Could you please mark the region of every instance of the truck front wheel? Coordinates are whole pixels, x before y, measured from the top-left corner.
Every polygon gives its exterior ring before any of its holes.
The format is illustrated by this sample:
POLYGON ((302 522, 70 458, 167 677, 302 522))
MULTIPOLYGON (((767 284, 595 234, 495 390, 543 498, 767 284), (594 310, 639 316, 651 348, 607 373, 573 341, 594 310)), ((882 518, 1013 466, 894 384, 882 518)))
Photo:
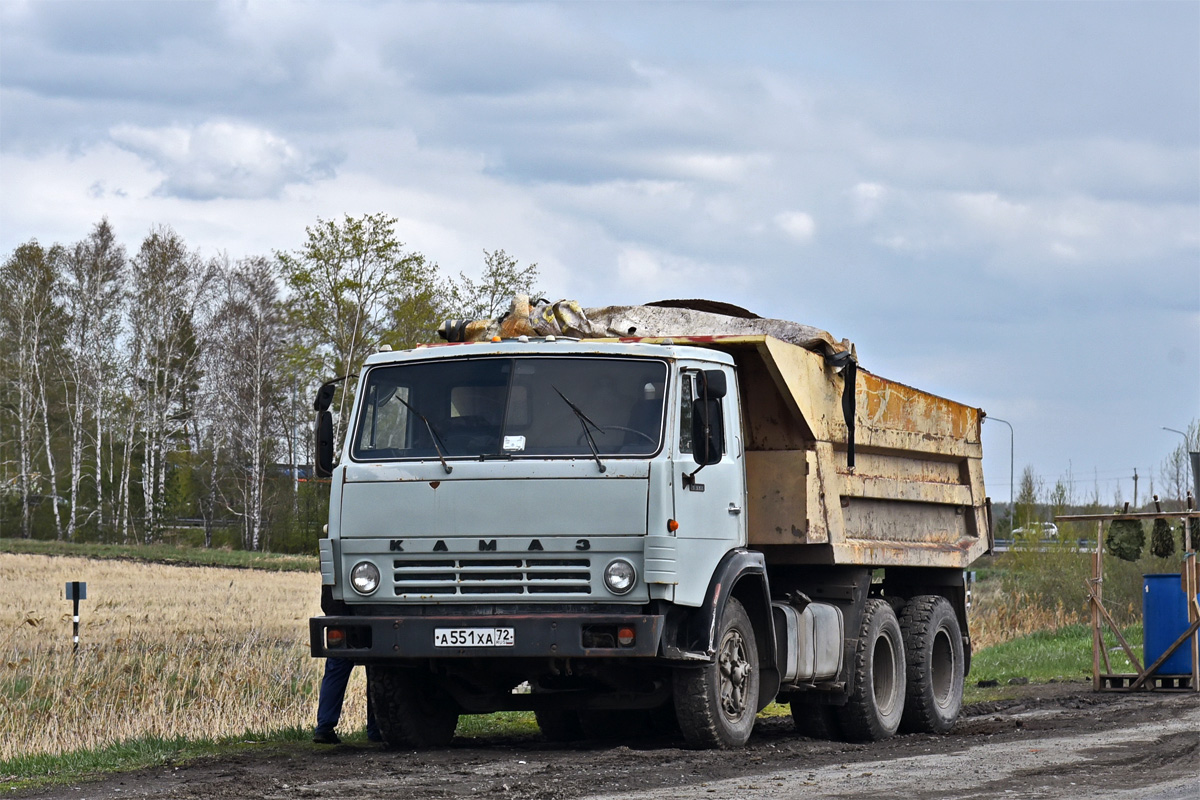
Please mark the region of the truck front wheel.
POLYGON ((410 746, 418 748, 439 747, 449 744, 457 726, 459 711, 457 704, 441 687, 437 686, 430 674, 416 669, 373 665, 367 667, 369 689, 377 725, 388 746, 410 746))
POLYGON ((956 614, 946 598, 932 595, 916 596, 904 606, 900 619, 904 640, 907 665, 907 693, 901 728, 908 732, 947 733, 955 723, 962 707, 965 660, 961 631, 956 614))
POLYGON ((906 673, 904 644, 896 614, 888 603, 880 599, 867 600, 859 633, 852 675, 853 687, 849 700, 839 715, 840 728, 846 739, 853 741, 876 741, 890 737, 898 730, 905 705, 906 673))
POLYGON ((673 691, 677 718, 686 743, 695 748, 730 748, 744 746, 755 724, 760 681, 758 655, 755 635, 750 619, 739 601, 731 597, 727 602, 718 629, 716 656, 713 662, 700 668, 681 668, 675 672, 673 691))

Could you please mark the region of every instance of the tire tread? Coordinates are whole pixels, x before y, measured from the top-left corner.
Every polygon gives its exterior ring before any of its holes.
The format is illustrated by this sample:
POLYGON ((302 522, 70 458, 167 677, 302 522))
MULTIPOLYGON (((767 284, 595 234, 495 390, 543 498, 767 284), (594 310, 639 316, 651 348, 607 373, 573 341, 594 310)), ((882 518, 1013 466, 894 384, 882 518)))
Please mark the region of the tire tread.
MULTIPOLYGON (((862 742, 877 741, 888 737, 895 732, 895 728, 889 729, 880 718, 874 696, 873 676, 874 672, 873 660, 877 620, 880 627, 878 633, 882 636, 882 627, 891 622, 896 621, 896 633, 901 633, 892 606, 885 600, 876 598, 867 601, 861 621, 851 678, 853 688, 847 703, 838 714, 838 724, 845 739, 849 741, 862 742)), ((904 660, 904 647, 901 634, 893 643, 893 652, 898 659, 904 660)), ((899 690, 903 692, 906 684, 904 670, 899 670, 899 690)))
POLYGON ((963 675, 955 674, 956 685, 951 690, 955 697, 953 714, 948 717, 938 708, 930 687, 931 675, 929 640, 944 619, 950 623, 948 631, 957 663, 965 669, 961 633, 956 616, 948 600, 940 595, 920 595, 913 598, 906 603, 899 618, 906 657, 906 700, 900 730, 907 732, 946 733, 952 728, 961 708, 963 675))
POLYGON ((457 704, 427 676, 413 669, 368 666, 368 683, 377 724, 386 743, 391 747, 404 746, 427 748, 446 746, 453 739, 459 716, 457 704))

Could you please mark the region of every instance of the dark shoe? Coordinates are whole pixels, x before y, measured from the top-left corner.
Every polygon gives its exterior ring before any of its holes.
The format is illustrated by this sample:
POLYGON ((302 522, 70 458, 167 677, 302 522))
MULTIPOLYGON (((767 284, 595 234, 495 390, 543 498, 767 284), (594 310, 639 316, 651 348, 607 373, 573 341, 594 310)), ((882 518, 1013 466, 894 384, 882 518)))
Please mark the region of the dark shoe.
POLYGON ((315 731, 313 737, 313 742, 318 744, 335 745, 340 744, 341 740, 335 731, 315 731))

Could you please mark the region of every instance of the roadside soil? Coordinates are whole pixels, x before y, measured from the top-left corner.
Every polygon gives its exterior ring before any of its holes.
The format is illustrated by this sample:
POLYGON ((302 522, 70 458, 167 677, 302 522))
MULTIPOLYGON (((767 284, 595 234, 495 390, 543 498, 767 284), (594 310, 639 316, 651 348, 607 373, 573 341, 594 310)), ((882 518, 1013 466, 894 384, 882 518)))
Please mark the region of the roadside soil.
POLYGON ((1088 683, 1011 686, 1015 699, 969 705, 954 730, 945 736, 907 735, 868 745, 813 740, 796 734, 789 716, 762 719, 746 749, 726 752, 687 750, 679 739, 662 738, 619 744, 591 741, 573 745, 553 745, 536 736, 456 739, 449 748, 417 752, 351 745, 328 747, 299 743, 261 753, 216 758, 134 772, 107 775, 93 781, 9 795, 22 798, 168 798, 184 800, 203 798, 412 798, 500 798, 518 800, 618 799, 622 800, 808 798, 1083 798, 1190 800, 1200 797, 1200 693, 1093 693, 1088 683))

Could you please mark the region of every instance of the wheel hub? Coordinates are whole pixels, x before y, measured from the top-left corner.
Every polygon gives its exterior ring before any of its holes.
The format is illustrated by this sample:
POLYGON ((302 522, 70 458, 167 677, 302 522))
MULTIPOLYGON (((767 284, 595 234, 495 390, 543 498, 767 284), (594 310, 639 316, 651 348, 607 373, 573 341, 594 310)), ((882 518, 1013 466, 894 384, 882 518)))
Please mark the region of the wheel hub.
POLYGON ((750 670, 750 666, 746 651, 745 641, 738 631, 730 631, 723 642, 719 657, 720 687, 720 697, 722 710, 729 718, 738 719, 745 715, 747 704, 747 688, 750 670))

